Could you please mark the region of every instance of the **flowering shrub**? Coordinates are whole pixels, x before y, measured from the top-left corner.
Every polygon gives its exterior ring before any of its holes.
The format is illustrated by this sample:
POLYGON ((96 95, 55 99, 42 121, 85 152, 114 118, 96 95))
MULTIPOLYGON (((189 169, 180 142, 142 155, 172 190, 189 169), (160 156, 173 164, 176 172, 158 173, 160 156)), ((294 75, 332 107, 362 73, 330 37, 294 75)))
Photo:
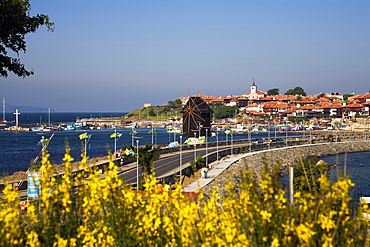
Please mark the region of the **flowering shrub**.
POLYGON ((180 186, 168 193, 159 191, 155 177, 146 177, 145 190, 138 192, 133 190, 119 179, 113 162, 110 162, 103 179, 99 172, 88 168, 86 158, 80 162, 86 173, 72 174, 70 165, 73 159, 68 153, 64 157, 65 173, 62 178, 53 177, 54 172, 46 154, 43 160, 41 169, 41 195, 39 199, 30 201, 26 212, 19 211, 19 200, 17 191, 10 186, 6 187, 1 201, 0 220, 0 246, 367 246, 367 222, 362 215, 362 207, 355 213, 349 206, 349 190, 353 185, 349 179, 343 179, 331 185, 325 176, 320 177, 321 193, 317 195, 301 192, 294 194, 295 202, 293 206, 289 204, 278 180, 265 170, 262 183, 258 184, 252 179, 249 170, 244 175, 239 194, 235 193, 233 184, 227 184, 228 196, 220 200, 216 189, 209 198, 200 193, 196 202, 190 202, 181 191, 180 186))

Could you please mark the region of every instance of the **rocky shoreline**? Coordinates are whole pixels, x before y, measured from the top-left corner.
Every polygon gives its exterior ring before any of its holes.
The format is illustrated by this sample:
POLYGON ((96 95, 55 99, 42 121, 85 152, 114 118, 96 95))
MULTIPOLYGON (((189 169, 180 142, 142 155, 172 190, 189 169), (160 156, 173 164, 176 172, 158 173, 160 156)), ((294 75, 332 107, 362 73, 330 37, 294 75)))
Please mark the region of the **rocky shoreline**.
POLYGON ((226 185, 230 179, 234 185, 236 190, 238 190, 241 179, 241 173, 247 169, 251 170, 257 182, 261 182, 261 176, 263 169, 266 163, 271 168, 277 164, 282 164, 282 166, 289 166, 297 164, 299 160, 304 160, 311 157, 318 157, 318 158, 336 154, 356 152, 365 152, 370 151, 370 141, 358 141, 354 142, 324 143, 319 145, 305 146, 297 146, 293 148, 272 150, 242 158, 233 164, 226 170, 218 176, 208 185, 202 188, 202 192, 210 195, 215 188, 217 188, 221 197, 226 196, 226 185))

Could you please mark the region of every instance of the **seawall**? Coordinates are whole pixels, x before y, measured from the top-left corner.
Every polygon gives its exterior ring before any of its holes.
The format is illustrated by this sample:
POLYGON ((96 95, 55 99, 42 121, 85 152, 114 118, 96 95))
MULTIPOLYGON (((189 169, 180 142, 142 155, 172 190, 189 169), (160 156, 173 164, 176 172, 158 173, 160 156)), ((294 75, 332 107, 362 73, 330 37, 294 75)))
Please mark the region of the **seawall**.
POLYGON ((299 160, 306 159, 312 157, 323 157, 342 153, 361 152, 370 151, 370 141, 353 141, 349 142, 336 142, 315 144, 273 149, 269 150, 264 150, 259 152, 240 155, 240 159, 233 163, 225 170, 208 184, 201 189, 203 193, 210 195, 216 186, 221 197, 225 196, 227 182, 231 180, 237 191, 241 180, 241 173, 247 169, 251 170, 254 176, 259 183, 261 180, 261 176, 264 166, 267 165, 271 168, 277 164, 281 164, 283 166, 293 166, 299 162, 299 160))

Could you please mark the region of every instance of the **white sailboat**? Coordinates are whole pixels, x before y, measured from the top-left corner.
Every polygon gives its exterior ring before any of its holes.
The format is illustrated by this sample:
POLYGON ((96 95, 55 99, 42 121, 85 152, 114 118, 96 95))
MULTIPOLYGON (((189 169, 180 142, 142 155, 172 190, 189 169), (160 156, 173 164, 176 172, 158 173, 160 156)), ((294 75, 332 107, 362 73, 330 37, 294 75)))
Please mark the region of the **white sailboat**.
POLYGON ((2 102, 3 113, 3 117, 0 121, 0 126, 6 126, 11 123, 7 121, 5 115, 5 97, 3 97, 2 102))

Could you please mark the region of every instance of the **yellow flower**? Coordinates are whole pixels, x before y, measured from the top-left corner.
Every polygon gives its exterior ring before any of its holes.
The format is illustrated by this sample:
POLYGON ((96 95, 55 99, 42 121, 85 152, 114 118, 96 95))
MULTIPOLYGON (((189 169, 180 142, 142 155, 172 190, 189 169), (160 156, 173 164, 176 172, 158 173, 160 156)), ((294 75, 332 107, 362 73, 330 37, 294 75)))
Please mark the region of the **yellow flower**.
POLYGON ((273 215, 265 210, 261 210, 260 213, 260 214, 262 217, 262 219, 268 221, 266 222, 271 222, 271 216, 273 215))
POLYGON ((316 233, 304 224, 300 224, 296 229, 297 235, 300 240, 305 243, 308 243, 315 234, 316 233))
POLYGON ((273 241, 271 243, 271 247, 279 247, 280 246, 279 241, 279 239, 275 237, 274 237, 273 241))

